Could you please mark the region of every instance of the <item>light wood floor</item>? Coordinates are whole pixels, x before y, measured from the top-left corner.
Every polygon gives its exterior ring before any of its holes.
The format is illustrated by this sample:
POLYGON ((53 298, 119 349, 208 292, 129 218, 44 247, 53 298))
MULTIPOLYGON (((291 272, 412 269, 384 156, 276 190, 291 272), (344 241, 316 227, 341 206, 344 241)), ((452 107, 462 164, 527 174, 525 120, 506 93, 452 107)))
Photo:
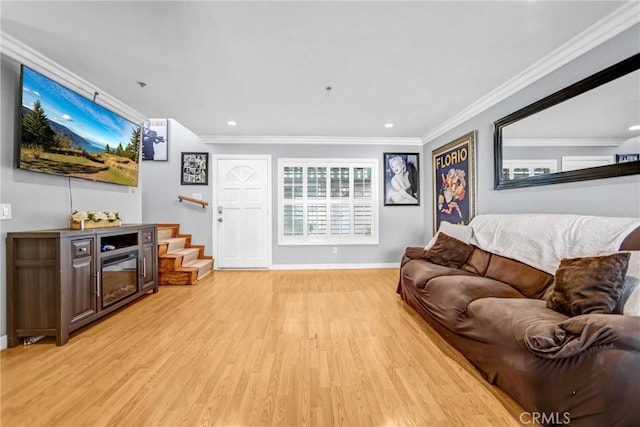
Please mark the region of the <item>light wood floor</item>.
POLYGON ((67 346, 57 347, 52 339, 1 351, 1 426, 37 425, 66 426, 207 426, 211 425, 262 426, 334 425, 517 426, 522 409, 498 389, 486 383, 468 361, 443 341, 395 293, 398 271, 393 269, 336 271, 218 271, 194 287, 161 287, 158 294, 150 295, 108 317, 73 334, 67 346))

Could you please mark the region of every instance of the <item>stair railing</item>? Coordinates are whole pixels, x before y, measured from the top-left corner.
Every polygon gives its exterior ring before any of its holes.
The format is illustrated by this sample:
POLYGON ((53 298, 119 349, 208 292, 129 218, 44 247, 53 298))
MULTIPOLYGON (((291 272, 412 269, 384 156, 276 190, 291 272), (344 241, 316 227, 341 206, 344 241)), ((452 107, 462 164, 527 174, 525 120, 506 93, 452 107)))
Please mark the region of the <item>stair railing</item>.
POLYGON ((205 210, 209 203, 203 200, 198 199, 182 195, 178 195, 179 202, 186 201, 194 203, 199 204, 204 208, 205 210))

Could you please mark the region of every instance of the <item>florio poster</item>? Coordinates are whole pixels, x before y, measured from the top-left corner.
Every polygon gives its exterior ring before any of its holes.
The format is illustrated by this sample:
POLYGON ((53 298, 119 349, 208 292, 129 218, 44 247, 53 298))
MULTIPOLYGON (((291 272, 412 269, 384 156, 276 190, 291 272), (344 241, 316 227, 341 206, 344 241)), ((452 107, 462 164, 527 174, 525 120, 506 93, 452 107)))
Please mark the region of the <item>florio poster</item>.
POLYGON ((450 223, 464 225, 468 224, 475 214, 475 130, 433 151, 433 179, 434 187, 433 191, 434 209, 434 234, 438 229, 441 222, 446 221, 450 223))

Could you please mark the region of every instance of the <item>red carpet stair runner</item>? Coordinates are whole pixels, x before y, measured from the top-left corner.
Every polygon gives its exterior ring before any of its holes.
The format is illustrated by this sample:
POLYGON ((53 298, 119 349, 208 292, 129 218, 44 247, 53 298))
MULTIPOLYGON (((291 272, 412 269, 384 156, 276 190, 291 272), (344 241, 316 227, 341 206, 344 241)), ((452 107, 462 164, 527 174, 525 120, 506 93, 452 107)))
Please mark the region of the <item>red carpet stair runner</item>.
POLYGON ((192 285, 197 284, 199 280, 211 273, 212 273, 214 261, 212 257, 204 255, 204 245, 191 245, 191 234, 180 234, 179 229, 179 224, 158 224, 158 267, 159 271, 158 278, 160 285, 192 285))

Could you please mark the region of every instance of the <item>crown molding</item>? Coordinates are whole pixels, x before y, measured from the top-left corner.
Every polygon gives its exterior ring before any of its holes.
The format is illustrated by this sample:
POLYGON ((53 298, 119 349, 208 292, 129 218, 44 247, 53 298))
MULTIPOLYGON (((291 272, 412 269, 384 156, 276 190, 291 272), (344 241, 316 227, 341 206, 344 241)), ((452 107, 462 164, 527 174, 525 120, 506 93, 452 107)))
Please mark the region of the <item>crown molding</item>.
POLYGON ((549 138, 525 139, 513 138, 503 140, 503 146, 516 147, 617 147, 623 144, 627 140, 620 138, 549 138))
POLYGON ((325 145, 422 145, 422 138, 414 137, 346 137, 324 136, 252 136, 230 135, 226 136, 222 135, 204 135, 200 137, 202 142, 206 144, 302 144, 325 145))
POLYGON ((474 117, 531 84, 563 66, 582 55, 640 22, 640 15, 637 1, 629 1, 622 6, 574 37, 528 68, 475 102, 422 137, 423 144, 427 143, 474 117))
POLYGON ((147 117, 141 113, 125 104, 98 87, 67 69, 61 65, 30 47, 13 37, 0 30, 0 53, 1 53, 34 70, 51 78, 62 85, 87 98, 92 99, 95 92, 100 93, 96 99, 96 103, 136 123, 142 123, 147 117))

